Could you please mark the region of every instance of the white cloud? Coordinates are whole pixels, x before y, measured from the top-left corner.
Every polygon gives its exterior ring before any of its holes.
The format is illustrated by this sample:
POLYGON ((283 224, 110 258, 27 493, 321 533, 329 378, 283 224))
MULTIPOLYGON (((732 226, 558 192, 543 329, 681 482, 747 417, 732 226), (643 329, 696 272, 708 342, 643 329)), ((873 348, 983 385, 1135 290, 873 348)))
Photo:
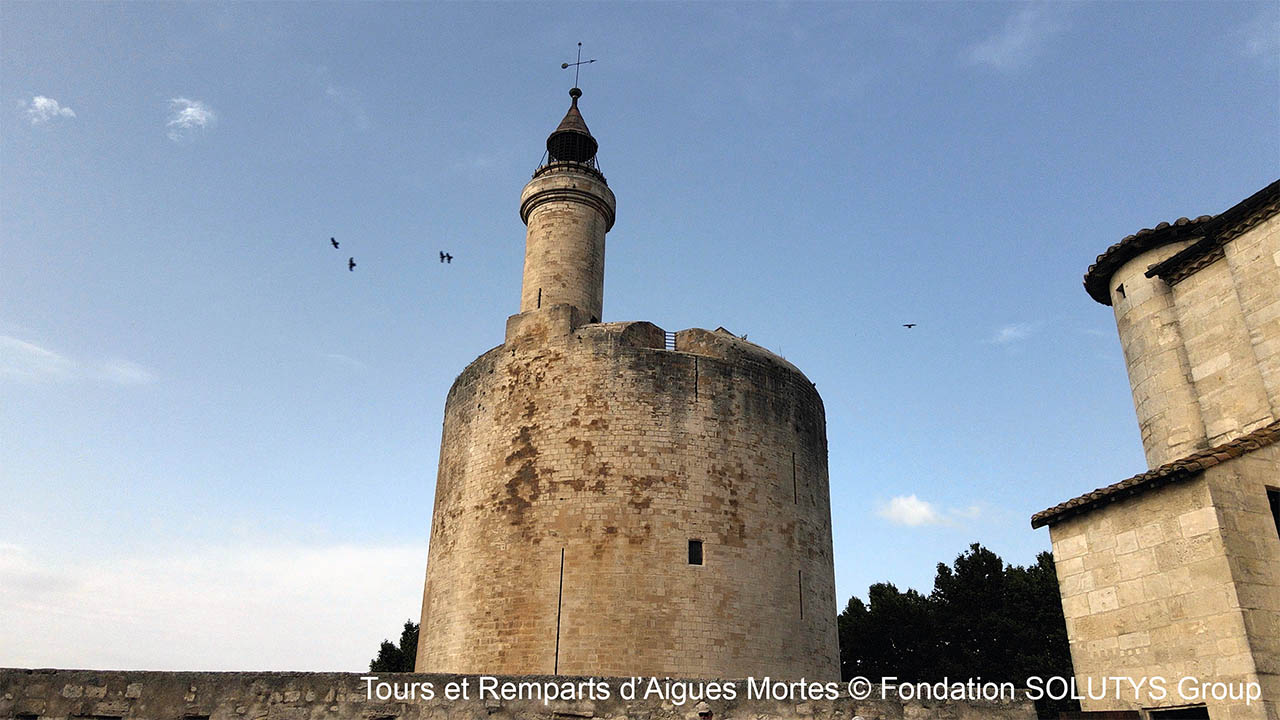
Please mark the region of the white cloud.
POLYGON ((1040 2, 1024 5, 1008 18, 999 30, 980 42, 968 48, 965 54, 969 63, 986 66, 1001 71, 1011 71, 1025 66, 1041 51, 1049 39, 1066 29, 1067 25, 1061 6, 1040 2))
POLYGON ((991 343, 1005 345, 1015 343, 1026 339, 1032 335, 1035 331, 1036 327, 1029 323, 1014 323, 999 328, 991 339, 991 343))
POLYGON ((81 362, 30 342, 6 335, 0 335, 0 379, 6 379, 31 382, 52 382, 78 380, 98 381, 121 385, 147 384, 156 381, 155 375, 145 368, 128 360, 114 359, 103 362, 81 362))
POLYGON ((70 107, 62 106, 57 100, 40 95, 36 95, 28 102, 23 102, 22 106, 26 111, 32 125, 47 123, 56 118, 73 118, 77 115, 70 107))
POLYGON ((880 508, 877 514, 893 523, 912 527, 925 525, 940 524, 943 519, 941 515, 931 503, 919 499, 915 494, 907 496, 900 496, 892 498, 887 505, 880 508))
POLYGON ((42 556, 12 545, 0 544, 0 617, 4 617, 6 642, 0 650, 1 667, 65 667, 173 670, 298 670, 363 671, 383 638, 396 638, 406 619, 418 620, 427 548, 420 546, 208 546, 172 548, 157 554, 119 558, 42 556))
POLYGON ((211 128, 216 122, 216 113, 201 101, 179 97, 169 100, 170 115, 167 124, 169 138, 175 142, 190 138, 196 134, 211 128))
POLYGON ((944 510, 932 503, 918 498, 915 494, 893 497, 888 503, 882 505, 876 512, 879 516, 895 524, 911 527, 917 527, 929 525, 961 526, 963 521, 976 519, 982 515, 982 508, 978 504, 960 508, 949 508, 944 510))

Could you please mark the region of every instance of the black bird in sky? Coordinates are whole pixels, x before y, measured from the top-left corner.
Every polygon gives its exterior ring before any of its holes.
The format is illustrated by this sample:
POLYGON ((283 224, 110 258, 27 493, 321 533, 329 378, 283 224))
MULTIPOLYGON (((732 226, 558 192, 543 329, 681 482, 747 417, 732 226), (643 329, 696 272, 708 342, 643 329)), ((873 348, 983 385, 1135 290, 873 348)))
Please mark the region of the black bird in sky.
POLYGON ((352 256, 349 260, 348 267, 349 271, 353 271, 356 266, 356 262, 355 262, 353 257, 352 256))
POLYGON ((903 327, 909 329, 913 328, 917 325, 914 323, 906 323, 908 324, 903 324, 903 327))
POLYGON ((332 246, 336 249, 339 248, 339 243, 335 238, 331 237, 331 242, 332 246))
POLYGON ((447 263, 451 264, 453 257, 451 254, 442 251, 440 254, 440 261, 443 263, 447 263))

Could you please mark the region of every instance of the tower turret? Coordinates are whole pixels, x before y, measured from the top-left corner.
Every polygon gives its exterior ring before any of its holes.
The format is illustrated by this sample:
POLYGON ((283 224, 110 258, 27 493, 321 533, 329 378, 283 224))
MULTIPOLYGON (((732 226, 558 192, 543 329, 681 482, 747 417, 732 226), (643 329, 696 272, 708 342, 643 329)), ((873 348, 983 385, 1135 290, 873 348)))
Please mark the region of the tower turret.
POLYGON ((596 160, 597 144, 577 107, 582 91, 576 87, 570 90, 571 106, 560 124, 547 139, 546 163, 540 166, 522 192, 520 214, 527 230, 520 313, 524 313, 557 305, 569 305, 583 312, 591 322, 599 322, 602 314, 605 236, 614 224, 616 203, 596 160))

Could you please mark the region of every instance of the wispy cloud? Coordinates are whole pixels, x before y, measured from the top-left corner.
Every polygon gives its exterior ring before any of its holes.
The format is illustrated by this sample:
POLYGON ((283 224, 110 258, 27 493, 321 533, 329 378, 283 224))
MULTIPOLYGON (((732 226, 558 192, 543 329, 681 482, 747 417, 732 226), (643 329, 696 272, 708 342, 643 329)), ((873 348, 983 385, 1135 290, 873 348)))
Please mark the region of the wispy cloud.
POLYGON ((368 365, 361 361, 343 354, 337 353, 329 353, 324 356, 335 364, 346 368, 358 370, 368 370, 368 365))
POLYGON ((332 108, 349 121, 349 126, 361 132, 369 130, 372 125, 371 120, 366 108, 367 104, 360 90, 333 81, 333 74, 328 66, 320 65, 315 67, 310 80, 322 93, 325 100, 332 108))
POLYGON ((29 101, 19 103, 25 110, 32 125, 46 124, 57 118, 75 118, 76 114, 71 108, 60 104, 57 100, 37 94, 29 101))
POLYGON ((971 64, 984 66, 1004 72, 1010 72, 1026 66, 1040 53, 1051 38, 1067 28, 1066 16, 1061 6, 1043 1, 1022 6, 1008 18, 999 30, 965 50, 965 59, 971 64))
POLYGON ((960 526, 964 520, 976 520, 982 513, 981 507, 976 505, 959 508, 941 509, 934 504, 918 498, 915 494, 893 497, 889 502, 881 505, 877 512, 879 516, 895 524, 910 527, 916 527, 932 525, 960 526))
POLYGON ((1274 5, 1269 5, 1251 21, 1244 26, 1240 32, 1241 39, 1240 52, 1250 58, 1274 59, 1280 56, 1280 11, 1277 11, 1274 5))
POLYGON ((0 617, 5 617, 6 645, 3 660, 9 666, 189 670, 307 670, 358 671, 366 668, 381 639, 397 635, 405 619, 418 619, 425 545, 311 545, 258 543, 253 546, 199 546, 163 549, 151 554, 83 560, 0 543, 0 617))
POLYGON ((995 344, 1008 345, 1022 341, 1030 337, 1036 330, 1036 325, 1029 323, 1014 323, 1002 327, 997 330, 990 341, 995 344))
POLYGON ((121 385, 136 385, 153 383, 156 379, 155 375, 145 368, 128 360, 112 359, 96 362, 78 361, 39 345, 9 335, 0 335, 0 379, 28 382, 55 382, 77 380, 84 380, 121 385))
POLYGON ((101 377, 116 384, 127 385, 149 384, 155 381, 155 376, 150 371, 135 363, 126 360, 114 359, 103 363, 100 367, 101 377))
POLYGON ((182 97, 177 97, 169 101, 169 117, 166 125, 168 138, 176 142, 191 138, 211 128, 216 122, 216 113, 203 102, 182 97))
POLYGON ((76 363, 57 353, 29 342, 5 335, 0 335, 0 377, 15 378, 21 380, 36 381, 70 379, 76 375, 76 363))
POLYGON ((354 126, 361 131, 368 130, 371 126, 370 119, 358 92, 351 89, 337 86, 331 83, 326 83, 324 93, 326 98, 337 106, 349 116, 354 126))

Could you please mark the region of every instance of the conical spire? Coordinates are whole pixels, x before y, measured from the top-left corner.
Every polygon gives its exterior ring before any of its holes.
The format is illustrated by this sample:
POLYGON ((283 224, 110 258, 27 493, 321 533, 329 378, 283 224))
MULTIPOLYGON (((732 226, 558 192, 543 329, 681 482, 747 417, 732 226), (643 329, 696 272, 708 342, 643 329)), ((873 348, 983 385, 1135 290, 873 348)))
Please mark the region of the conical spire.
POLYGON ((571 98, 571 106, 556 130, 551 133, 547 140, 548 162, 572 162, 590 164, 598 151, 598 143, 592 136, 578 108, 578 98, 583 94, 579 88, 575 87, 569 91, 571 98))

